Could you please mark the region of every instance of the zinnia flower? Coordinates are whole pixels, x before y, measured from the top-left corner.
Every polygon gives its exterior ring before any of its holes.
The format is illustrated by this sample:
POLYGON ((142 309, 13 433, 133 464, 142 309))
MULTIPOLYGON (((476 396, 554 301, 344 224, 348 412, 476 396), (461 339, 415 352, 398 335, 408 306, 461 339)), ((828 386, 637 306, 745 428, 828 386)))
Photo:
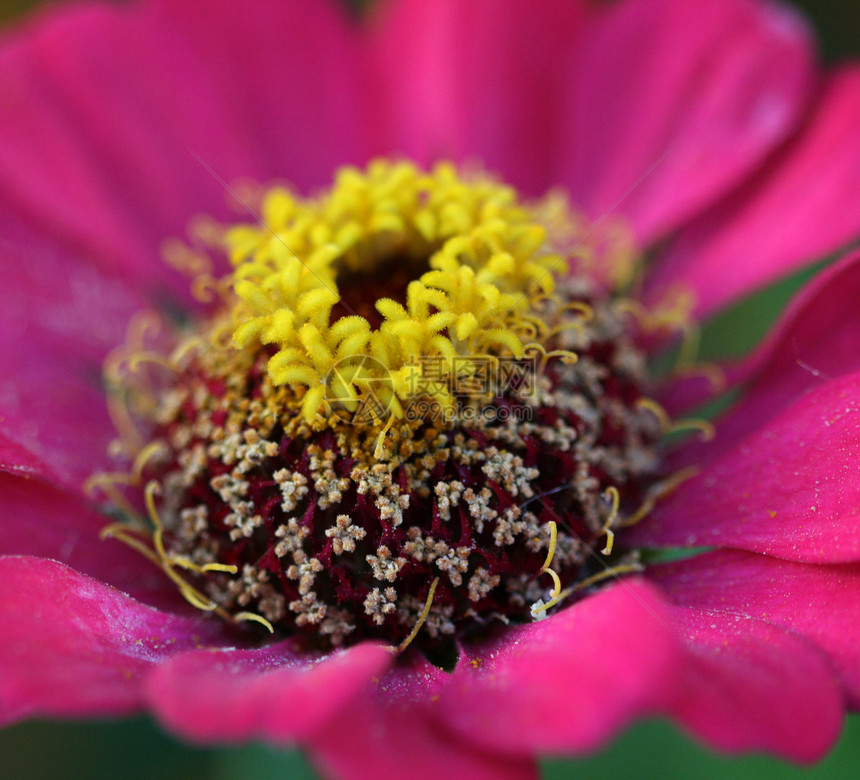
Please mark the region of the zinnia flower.
POLYGON ((537 755, 593 750, 638 715, 665 714, 721 751, 766 750, 799 762, 823 756, 860 696, 860 536, 858 308, 860 257, 846 255, 807 285, 757 352, 727 375, 737 399, 708 443, 709 425, 683 416, 711 394, 716 371, 694 362, 695 323, 794 269, 842 248, 860 233, 860 75, 854 66, 819 74, 806 27, 787 8, 771 3, 632 0, 610 3, 385 2, 360 24, 329 2, 147 2, 118 7, 97 3, 58 9, 7 35, 0 49, 0 175, 4 379, 0 385, 2 490, 0 716, 5 723, 28 717, 121 715, 147 709, 177 735, 204 742, 256 739, 304 745, 323 772, 346 776, 532 777, 537 755), (646 364, 680 340, 678 366, 660 374, 646 364), (689 557, 653 564, 643 550, 692 547, 689 557))

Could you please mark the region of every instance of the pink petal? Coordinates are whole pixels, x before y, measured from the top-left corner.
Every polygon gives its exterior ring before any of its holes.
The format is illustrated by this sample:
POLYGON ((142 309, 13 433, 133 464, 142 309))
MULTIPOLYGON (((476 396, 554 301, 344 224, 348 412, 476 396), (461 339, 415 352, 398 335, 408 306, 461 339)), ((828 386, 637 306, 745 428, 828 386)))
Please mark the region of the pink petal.
POLYGON ((860 67, 856 64, 834 74, 828 81, 807 125, 795 140, 769 165, 769 170, 738 195, 691 226, 674 243, 651 279, 652 292, 680 281, 693 287, 699 295, 698 314, 702 317, 807 263, 833 252, 860 235, 860 213, 855 206, 860 196, 860 67))
POLYGON ((708 465, 699 476, 685 482, 638 526, 628 532, 634 544, 731 547, 766 553, 792 560, 834 562, 860 559, 860 482, 857 478, 857 462, 860 457, 860 371, 827 383, 800 399, 754 434, 708 465))
MULTIPOLYGON (((196 67, 206 93, 218 93, 219 123, 227 119, 238 128, 238 144, 218 137, 217 129, 185 107, 186 132, 217 145, 209 159, 206 148, 194 150, 223 177, 285 178, 304 191, 328 185, 337 166, 362 162, 367 154, 369 114, 361 89, 366 85, 357 27, 353 26, 341 3, 328 1, 308 3, 301 0, 263 0, 249 4, 238 0, 218 0, 207 5, 206 24, 200 24, 199 9, 193 4, 154 0, 149 44, 161 52, 165 27, 175 36, 183 59, 169 62, 168 77, 189 59, 196 67), (252 155, 255 163, 249 167, 246 159, 221 168, 219 158, 226 153, 252 155)), ((191 85, 184 79, 175 98, 182 104, 191 85)), ((205 172, 200 181, 211 185, 211 176, 205 172)))
POLYGON ((742 380, 749 384, 744 397, 719 423, 719 433, 714 443, 703 450, 702 455, 707 458, 715 457, 762 425, 805 393, 820 386, 823 382, 860 369, 860 308, 856 305, 860 297, 860 253, 853 253, 823 271, 801 290, 775 326, 764 343, 729 379, 733 383, 742 380))
POLYGON ((3 83, 0 93, 0 178, 4 203, 45 231, 86 250, 95 261, 109 266, 121 261, 125 273, 148 288, 169 280, 180 294, 185 285, 159 261, 158 247, 165 237, 184 233, 188 218, 202 211, 226 217, 224 181, 233 184, 238 177, 287 178, 304 188, 323 184, 337 165, 361 159, 363 116, 356 86, 356 43, 335 3, 218 0, 207 4, 203 25, 196 4, 155 1, 120 7, 105 3, 82 4, 41 15, 40 24, 8 34, 0 52, 3 83))
POLYGON ((847 692, 852 709, 860 708, 860 571, 856 565, 812 565, 783 561, 744 552, 724 550, 706 554, 676 563, 649 569, 649 578, 653 579, 679 604, 703 610, 715 610, 771 623, 800 635, 825 652, 847 692))
POLYGON ((730 752, 769 751, 798 762, 810 762, 822 757, 838 738, 842 723, 843 708, 839 689, 822 655, 807 643, 772 625, 726 613, 679 607, 674 613, 676 624, 688 643, 687 659, 677 669, 677 693, 668 711, 684 725, 713 747, 730 752))
POLYGON ((537 770, 530 750, 525 756, 502 755, 493 751, 488 751, 447 731, 444 709, 440 708, 439 692, 451 682, 451 676, 421 659, 408 665, 400 664, 345 708, 310 740, 311 754, 324 775, 352 780, 380 780, 408 777, 422 778, 459 777, 481 780, 537 780, 537 770))
POLYGON ((222 627, 209 620, 179 618, 145 606, 103 584, 82 575, 57 562, 27 557, 0 557, 0 577, 5 585, 0 591, 0 617, 4 633, 0 648, 0 722, 5 723, 31 716, 91 716, 124 714, 139 710, 144 704, 141 687, 145 674, 174 653, 216 640, 222 627))
POLYGON ((495 644, 471 654, 471 659, 457 668, 449 685, 442 691, 439 703, 442 721, 461 736, 494 751, 506 753, 553 752, 577 753, 595 749, 636 716, 655 711, 673 685, 678 656, 677 640, 670 617, 657 591, 640 581, 627 579, 586 599, 544 621, 510 630, 495 644))
POLYGON ((0 473, 0 555, 23 555, 54 559, 70 566, 79 572, 111 585, 148 604, 176 609, 186 606, 177 589, 162 571, 125 545, 115 540, 100 541, 99 532, 111 522, 110 518, 94 513, 84 505, 79 496, 38 479, 28 479, 0 473))
POLYGON ((574 201, 593 217, 617 214, 630 220, 640 241, 653 242, 739 184, 796 125, 808 95, 812 77, 810 34, 804 25, 786 6, 748 1, 631 0, 608 5, 584 37, 581 53, 567 64, 570 80, 566 103, 564 154, 560 169, 574 201))
POLYGON ((473 156, 530 194, 539 194, 559 181, 554 176, 559 145, 566 143, 560 121, 564 96, 561 90, 562 67, 569 59, 582 22, 584 0, 551 0, 541 3, 539 11, 527 0, 499 3, 488 0, 406 0, 386 4, 373 50, 373 85, 384 92, 370 96, 377 104, 379 154, 405 154, 424 163, 440 158, 463 160, 473 156))
POLYGON ((681 418, 690 415, 691 410, 699 409, 728 388, 733 388, 735 383, 730 380, 724 383, 730 373, 724 366, 719 366, 722 374, 711 376, 705 373, 690 373, 667 379, 655 392, 655 397, 673 418, 681 418))
POLYGON ((47 476, 51 474, 49 467, 39 458, 20 444, 0 433, 0 472, 21 476, 26 478, 30 478, 41 475, 47 476))
POLYGON ((3 313, 3 326, 0 330, 0 352, 4 357, 4 372, 0 382, 0 435, 10 443, 2 451, 10 469, 25 465, 32 474, 34 469, 77 489, 96 468, 112 468, 107 458, 107 444, 116 434, 109 419, 101 383, 102 361, 110 349, 124 342, 127 325, 134 311, 144 307, 146 302, 118 277, 115 270, 101 270, 84 258, 2 212, 0 222, 0 309, 3 313))
POLYGON ((197 650, 174 657, 159 667, 147 682, 147 696, 156 715, 173 731, 193 740, 206 742, 223 741, 235 742, 261 738, 283 744, 307 738, 312 732, 326 725, 329 719, 367 687, 372 677, 383 673, 395 658, 389 648, 379 644, 365 643, 325 656, 314 658, 298 656, 288 641, 258 650, 197 650))

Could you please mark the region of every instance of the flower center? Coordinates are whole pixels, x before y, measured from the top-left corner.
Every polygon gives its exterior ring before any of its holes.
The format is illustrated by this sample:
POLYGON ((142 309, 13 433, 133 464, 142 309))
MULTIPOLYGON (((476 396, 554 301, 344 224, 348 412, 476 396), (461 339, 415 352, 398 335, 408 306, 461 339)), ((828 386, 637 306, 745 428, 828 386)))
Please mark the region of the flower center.
POLYGON ((615 542, 615 531, 644 513, 666 484, 657 482, 665 413, 649 397, 640 323, 616 293, 613 281, 628 276, 635 258, 604 233, 599 239, 555 197, 525 204, 514 190, 481 173, 464 173, 447 164, 426 172, 410 164, 378 161, 364 170, 342 169, 329 190, 310 200, 276 188, 261 199, 262 222, 209 231, 210 251, 226 253, 234 269, 219 281, 198 273, 194 287, 219 290, 209 314, 186 330, 143 335, 141 327, 107 362, 110 405, 120 432, 119 447, 133 464, 127 480, 143 489, 122 492, 109 474, 93 478, 125 515, 104 533, 130 544, 159 565, 194 605, 234 621, 252 620, 322 648, 375 637, 433 652, 453 640, 503 624, 540 617, 608 576, 639 568, 636 553, 615 542))

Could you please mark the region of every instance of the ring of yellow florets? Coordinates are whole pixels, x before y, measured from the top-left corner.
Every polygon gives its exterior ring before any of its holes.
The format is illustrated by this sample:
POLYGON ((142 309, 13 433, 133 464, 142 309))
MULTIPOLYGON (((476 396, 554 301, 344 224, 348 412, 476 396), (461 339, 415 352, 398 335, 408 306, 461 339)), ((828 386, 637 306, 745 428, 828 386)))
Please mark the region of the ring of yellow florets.
POLYGON ((402 419, 418 388, 445 413, 455 405, 452 383, 477 369, 471 358, 522 357, 534 327, 535 301, 553 291, 555 275, 565 268, 561 258, 547 247, 547 230, 518 201, 514 190, 482 175, 466 180, 451 165, 440 165, 427 174, 411 164, 380 161, 364 172, 350 168, 340 171, 331 190, 315 200, 304 200, 281 188, 268 194, 263 204, 263 226, 242 226, 227 232, 226 242, 235 271, 234 343, 241 349, 256 343, 277 345, 267 367, 274 384, 306 386, 302 410, 308 423, 325 410, 327 396, 338 398, 352 412, 372 392, 387 416, 402 419), (382 296, 374 304, 382 323, 373 328, 367 318, 348 312, 338 318, 333 312, 342 299, 338 286, 339 276, 354 270, 366 274, 392 260, 419 271, 406 288, 404 302, 382 296), (434 365, 433 383, 420 381, 428 361, 434 365), (373 360, 356 362, 363 355, 373 360))

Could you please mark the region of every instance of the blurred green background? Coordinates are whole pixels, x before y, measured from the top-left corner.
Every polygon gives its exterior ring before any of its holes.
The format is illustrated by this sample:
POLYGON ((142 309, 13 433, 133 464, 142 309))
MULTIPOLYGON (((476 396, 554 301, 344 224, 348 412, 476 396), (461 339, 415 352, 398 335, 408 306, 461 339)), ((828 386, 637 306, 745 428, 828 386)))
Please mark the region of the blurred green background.
MULTIPOLYGON (((80 723, 26 722, 0 731, 0 777, 9 780, 117 780, 311 780, 316 774, 299 751, 276 751, 261 745, 214 749, 184 745, 164 733, 150 719, 141 717, 118 722, 80 723)), ((602 752, 578 761, 547 759, 543 764, 543 777, 547 780, 570 778, 623 777, 712 780, 730 777, 742 780, 856 780, 860 775, 860 715, 848 717, 840 743, 826 760, 811 769, 800 769, 765 756, 731 758, 714 755, 667 723, 657 720, 637 724, 602 752)), ((727 312, 705 329, 702 347, 706 357, 745 351, 761 336, 789 297, 809 275, 808 271, 784 282, 727 312)), ((860 54, 860 3, 855 0, 797 0, 792 4, 802 9, 817 30, 823 57, 831 63, 860 54)), ((49 6, 53 0, 0 0, 0 25, 10 24, 36 6, 49 6)), ((355 9, 363 4, 362 0, 342 0, 355 9)))

